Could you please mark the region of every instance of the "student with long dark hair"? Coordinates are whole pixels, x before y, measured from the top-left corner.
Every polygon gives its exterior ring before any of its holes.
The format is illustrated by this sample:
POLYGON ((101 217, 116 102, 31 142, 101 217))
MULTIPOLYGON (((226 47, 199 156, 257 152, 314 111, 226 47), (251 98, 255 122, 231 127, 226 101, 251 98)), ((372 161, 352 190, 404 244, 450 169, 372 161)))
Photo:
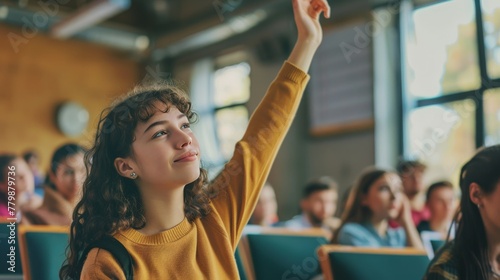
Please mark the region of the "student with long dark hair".
POLYGON ((72 214, 75 206, 81 197, 82 186, 86 176, 86 169, 84 163, 84 154, 86 151, 83 147, 75 143, 68 143, 59 147, 55 150, 51 160, 49 173, 44 188, 44 196, 42 205, 38 208, 25 213, 25 217, 30 224, 39 225, 70 225, 72 221, 72 214))
POLYGON ((452 279, 472 279, 477 280, 500 279, 500 145, 495 145, 481 150, 468 162, 462 168, 460 175, 460 186, 462 193, 460 208, 455 219, 458 225, 456 232, 455 240, 449 243, 440 251, 431 264, 425 279, 431 280, 452 279))
POLYGON ((408 199, 403 192, 401 180, 397 174, 386 170, 371 168, 361 174, 350 193, 338 232, 334 237, 333 243, 345 245, 364 247, 412 247, 423 249, 421 241, 412 219, 410 205, 408 199), (389 227, 389 219, 395 219, 401 227, 395 228, 389 227))
MULTIPOLYGON (((191 104, 184 93, 175 87, 144 87, 138 89, 114 105, 102 115, 93 147, 86 156, 86 162, 93 164, 83 188, 83 197, 74 211, 70 237, 70 248, 67 261, 60 274, 62 279, 77 279, 80 273, 78 265, 79 254, 91 243, 106 236, 111 236, 120 242, 132 257, 134 278, 139 279, 239 279, 234 253, 243 229, 249 220, 274 159, 292 121, 308 79, 307 73, 314 54, 322 39, 322 33, 319 17, 322 12, 329 18, 330 9, 326 0, 293 0, 295 22, 298 29, 298 40, 289 57, 251 118, 246 133, 237 145, 233 156, 221 173, 212 183, 207 185, 206 173, 200 166, 200 152, 198 143, 189 125, 195 116, 191 109, 191 104)), ((125 273, 110 252, 99 248, 94 248, 88 254, 81 273, 81 279, 125 279, 125 273)))

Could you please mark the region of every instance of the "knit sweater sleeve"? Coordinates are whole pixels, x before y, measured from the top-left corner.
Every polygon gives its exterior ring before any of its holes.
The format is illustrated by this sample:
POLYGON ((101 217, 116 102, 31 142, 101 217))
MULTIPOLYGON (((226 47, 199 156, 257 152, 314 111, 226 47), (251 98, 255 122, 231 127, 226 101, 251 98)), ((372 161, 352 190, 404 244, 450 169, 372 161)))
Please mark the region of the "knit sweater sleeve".
POLYGON ((114 258, 111 253, 105 250, 98 248, 94 248, 88 253, 87 258, 83 266, 80 279, 83 280, 99 280, 103 279, 124 280, 126 279, 123 271, 119 264, 114 258))
POLYGON ((261 190, 266 180, 273 162, 296 113, 306 85, 309 79, 307 74, 289 62, 285 62, 277 76, 268 89, 265 96, 251 117, 246 131, 243 137, 237 144, 232 158, 210 186, 219 190, 219 195, 212 201, 215 211, 219 216, 234 248, 235 248, 245 225, 248 221, 256 204, 261 190))

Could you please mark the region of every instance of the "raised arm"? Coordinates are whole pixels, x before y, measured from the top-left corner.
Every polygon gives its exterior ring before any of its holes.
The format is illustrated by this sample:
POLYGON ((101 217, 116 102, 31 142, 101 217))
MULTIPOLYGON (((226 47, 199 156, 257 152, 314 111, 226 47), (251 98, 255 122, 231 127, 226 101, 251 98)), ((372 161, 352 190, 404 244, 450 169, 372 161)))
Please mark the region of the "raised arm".
POLYGON ((319 23, 319 17, 322 11, 329 15, 329 8, 325 0, 294 0, 293 4, 295 19, 299 34, 296 44, 289 58, 269 87, 266 94, 250 119, 247 130, 241 141, 237 143, 233 157, 210 186, 219 191, 219 196, 212 200, 216 214, 212 215, 222 222, 221 226, 225 228, 231 243, 235 248, 243 229, 249 219, 256 204, 260 191, 266 180, 273 162, 281 144, 292 122, 309 78, 306 72, 309 68, 312 58, 322 39, 321 27, 319 23))

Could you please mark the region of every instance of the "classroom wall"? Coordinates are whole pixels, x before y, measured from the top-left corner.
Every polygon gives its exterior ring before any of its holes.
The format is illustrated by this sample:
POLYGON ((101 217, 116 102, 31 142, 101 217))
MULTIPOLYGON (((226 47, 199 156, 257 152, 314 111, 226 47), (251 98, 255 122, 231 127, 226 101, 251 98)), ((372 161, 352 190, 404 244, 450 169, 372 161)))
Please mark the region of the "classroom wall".
POLYGON ((59 145, 68 141, 75 141, 87 145, 92 139, 100 112, 117 96, 126 92, 139 80, 143 67, 123 53, 95 44, 73 40, 57 40, 40 33, 17 45, 17 54, 7 38, 13 34, 23 36, 21 29, 0 24, 0 85, 0 129, 2 133, 0 140, 0 152, 11 152, 20 153, 33 147, 39 151, 45 171, 53 151, 59 145), (69 138, 60 133, 55 124, 55 110, 60 102, 72 100, 81 104, 89 110, 90 119, 88 129, 81 137, 69 138))

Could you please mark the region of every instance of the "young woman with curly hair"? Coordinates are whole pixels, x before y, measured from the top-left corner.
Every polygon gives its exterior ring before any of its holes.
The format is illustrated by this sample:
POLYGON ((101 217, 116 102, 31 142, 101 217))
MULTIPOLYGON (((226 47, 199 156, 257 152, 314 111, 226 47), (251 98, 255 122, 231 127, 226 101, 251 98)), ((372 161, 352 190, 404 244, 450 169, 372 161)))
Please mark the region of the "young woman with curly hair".
POLYGON ((294 16, 298 31, 298 39, 292 52, 268 90, 263 100, 252 116, 245 134, 237 144, 233 157, 214 181, 208 184, 205 171, 200 168, 200 152, 197 140, 189 126, 195 116, 185 93, 174 87, 148 87, 138 89, 117 103, 102 115, 93 147, 86 156, 86 162, 92 165, 84 185, 82 199, 78 204, 73 215, 70 238, 70 248, 67 261, 61 272, 61 279, 125 279, 125 275, 119 264, 108 251, 98 248, 91 249, 80 273, 78 265, 79 254, 92 242, 106 236, 112 236, 124 246, 132 257, 134 277, 138 279, 238 279, 238 273, 234 253, 243 228, 248 222, 278 150, 292 121, 309 78, 307 74, 312 58, 322 39, 322 32, 319 18, 322 11, 328 18, 330 10, 326 0, 293 0, 294 16))

